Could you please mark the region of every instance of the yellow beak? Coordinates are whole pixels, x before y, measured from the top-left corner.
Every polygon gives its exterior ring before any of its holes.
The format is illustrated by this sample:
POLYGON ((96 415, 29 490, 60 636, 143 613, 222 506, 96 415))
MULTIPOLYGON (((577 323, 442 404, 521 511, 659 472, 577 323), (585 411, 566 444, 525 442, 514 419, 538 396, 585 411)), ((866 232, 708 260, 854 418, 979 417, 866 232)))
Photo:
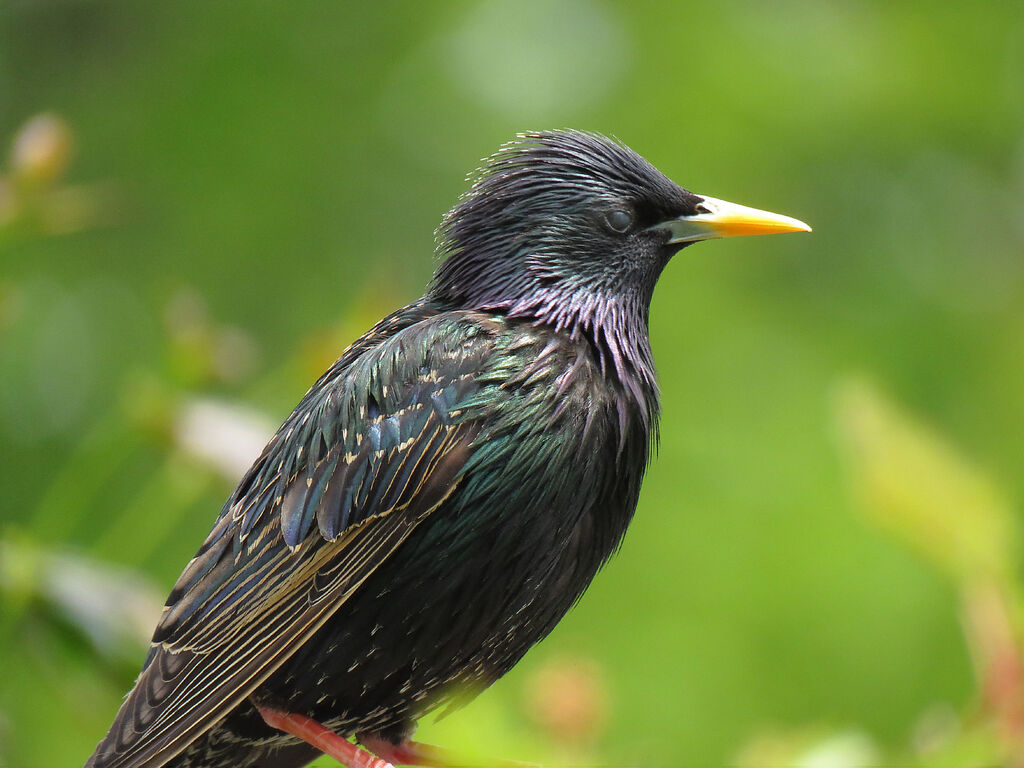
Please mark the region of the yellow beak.
POLYGON ((672 233, 668 244, 686 243, 715 238, 804 231, 812 231, 810 226, 794 218, 748 207, 709 197, 703 197, 700 206, 705 212, 670 220, 659 225, 672 233))

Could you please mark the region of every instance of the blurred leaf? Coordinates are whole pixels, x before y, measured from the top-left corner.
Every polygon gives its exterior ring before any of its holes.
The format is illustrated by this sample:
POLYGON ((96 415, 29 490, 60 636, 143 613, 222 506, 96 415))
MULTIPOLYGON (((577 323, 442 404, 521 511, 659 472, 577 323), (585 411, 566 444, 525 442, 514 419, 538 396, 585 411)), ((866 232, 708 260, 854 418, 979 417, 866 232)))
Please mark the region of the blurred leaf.
MULTIPOLYGON (((930 428, 906 414, 864 381, 849 381, 840 390, 839 409, 844 445, 855 489, 861 499, 868 519, 922 553, 950 579, 961 595, 965 636, 971 649, 985 720, 994 724, 996 754, 1016 765, 1024 759, 1024 661, 1015 623, 1022 601, 1017 580, 1018 528, 1010 507, 993 480, 930 428)), ((961 749, 955 739, 949 748, 961 749)))
POLYGON ((959 454, 945 439, 903 411, 866 382, 850 380, 841 385, 838 400, 841 441, 853 485, 867 520, 897 537, 933 561, 949 577, 959 585, 983 577, 1013 578, 1018 566, 1018 529, 1008 502, 988 474, 959 454))

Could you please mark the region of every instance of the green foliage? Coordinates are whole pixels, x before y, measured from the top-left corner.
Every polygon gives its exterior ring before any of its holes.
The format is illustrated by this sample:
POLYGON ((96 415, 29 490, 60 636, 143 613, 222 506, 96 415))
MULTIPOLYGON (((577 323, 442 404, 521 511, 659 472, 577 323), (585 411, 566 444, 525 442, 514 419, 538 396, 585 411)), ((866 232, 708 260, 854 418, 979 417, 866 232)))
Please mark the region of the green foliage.
POLYGON ((137 618, 165 592, 204 536, 246 457, 349 341, 391 309, 418 296, 433 267, 430 235, 470 167, 518 130, 570 126, 616 134, 694 191, 797 216, 815 227, 814 235, 701 243, 668 267, 656 295, 650 327, 664 396, 663 438, 625 547, 553 636, 469 708, 423 726, 420 737, 477 754, 571 764, 970 764, 1014 761, 1019 753, 1020 435, 1024 433, 1024 239, 1019 202, 1024 183, 1024 11, 1015 3, 710 3, 476 3, 148 4, 60 0, 12 5, 0 17, 0 137, 12 149, 0 168, 0 625, 0 762, 13 768, 80 764, 107 726, 143 655, 137 618), (919 418, 846 377, 865 369, 919 418), (90 605, 68 586, 112 583, 90 605), (840 381, 838 447, 833 406, 840 381))

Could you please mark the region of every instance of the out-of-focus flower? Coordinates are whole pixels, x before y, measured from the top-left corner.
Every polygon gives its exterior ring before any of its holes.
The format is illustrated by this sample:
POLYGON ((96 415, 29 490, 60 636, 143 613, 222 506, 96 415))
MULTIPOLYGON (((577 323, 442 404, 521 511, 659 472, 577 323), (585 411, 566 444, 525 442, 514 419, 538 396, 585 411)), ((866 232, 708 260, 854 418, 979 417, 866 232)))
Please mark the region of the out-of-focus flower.
POLYGON ((526 710, 532 719, 547 732, 556 743, 585 744, 601 733, 608 715, 609 697, 604 677, 596 660, 584 657, 561 657, 549 661, 533 673, 527 681, 524 690, 526 710))
POLYGON ((169 355, 172 372, 179 383, 188 387, 206 386, 211 383, 236 383, 250 375, 259 357, 258 347, 250 335, 240 328, 214 323, 210 318, 206 304, 198 293, 186 287, 176 292, 167 303, 164 314, 165 321, 170 337, 169 355))
POLYGON ((20 130, 13 141, 10 158, 10 172, 16 183, 40 186, 51 184, 64 174, 69 164, 73 148, 72 133, 66 122, 58 116, 51 113, 44 113, 31 118, 20 130))
POLYGON ((947 747, 961 732, 960 717, 950 704, 937 704, 925 711, 915 724, 911 737, 911 744, 915 752, 920 755, 934 754, 947 747))
POLYGON ((133 570, 101 562, 67 552, 46 550, 23 541, 0 539, 0 597, 11 606, 22 608, 37 603, 47 606, 85 636, 100 655, 114 661, 136 664, 139 650, 147 644, 161 611, 162 597, 144 576, 133 570))
POLYGON ((43 113, 30 118, 21 128, 12 141, 7 170, 0 177, 0 237, 15 232, 20 236, 55 235, 77 231, 109 220, 115 201, 110 189, 100 184, 78 185, 67 184, 63 179, 73 154, 73 132, 65 120, 53 113, 43 113))
POLYGON ((879 764, 882 758, 879 748, 868 735, 858 730, 847 730, 831 731, 818 727, 798 730, 778 732, 774 731, 762 733, 747 744, 736 759, 736 764, 744 768, 767 768, 777 766, 793 766, 801 768, 860 768, 879 764))
POLYGON ((187 453, 210 465, 231 483, 237 482, 257 457, 274 431, 274 425, 268 418, 254 410, 212 399, 197 398, 185 401, 178 411, 174 426, 175 443, 187 453))

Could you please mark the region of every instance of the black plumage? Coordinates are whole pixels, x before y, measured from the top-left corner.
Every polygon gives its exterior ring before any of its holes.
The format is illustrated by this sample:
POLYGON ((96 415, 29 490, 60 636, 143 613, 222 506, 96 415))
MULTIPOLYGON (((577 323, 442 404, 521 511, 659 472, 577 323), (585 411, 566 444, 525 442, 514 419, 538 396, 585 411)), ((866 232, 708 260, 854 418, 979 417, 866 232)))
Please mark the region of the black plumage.
POLYGON ((314 747, 265 723, 260 707, 309 717, 344 736, 384 745, 406 743, 419 717, 437 706, 459 703, 495 681, 555 626, 620 542, 633 514, 657 427, 658 393, 647 328, 648 310, 656 279, 672 255, 690 241, 733 233, 737 223, 763 231, 800 230, 799 222, 694 195, 675 184, 625 146, 597 135, 566 131, 523 135, 490 158, 440 228, 438 248, 443 260, 424 298, 390 315, 352 345, 304 397, 229 498, 207 539, 173 588, 140 677, 90 761, 93 768, 299 766, 320 754, 314 747))

